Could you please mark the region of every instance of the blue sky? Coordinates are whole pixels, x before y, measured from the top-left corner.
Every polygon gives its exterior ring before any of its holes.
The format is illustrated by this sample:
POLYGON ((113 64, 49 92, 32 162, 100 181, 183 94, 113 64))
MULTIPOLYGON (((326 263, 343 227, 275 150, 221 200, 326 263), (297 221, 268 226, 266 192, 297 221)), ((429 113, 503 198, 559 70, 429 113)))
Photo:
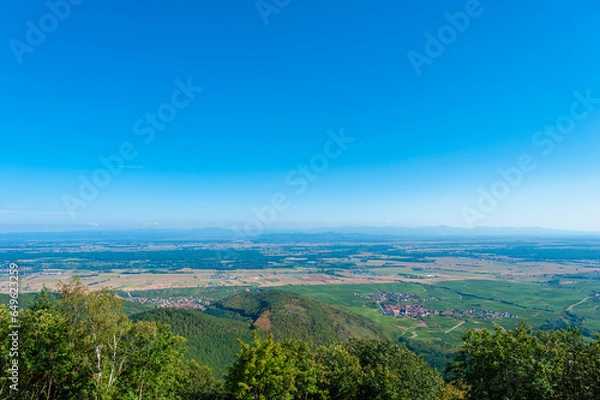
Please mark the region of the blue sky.
POLYGON ((0 226, 36 224, 45 226, 162 227, 244 226, 262 228, 365 225, 538 226, 563 229, 600 230, 599 153, 600 102, 574 105, 581 116, 546 156, 548 136, 534 136, 547 125, 570 118, 577 94, 600 99, 599 4, 590 0, 568 5, 562 2, 474 1, 286 1, 259 1, 263 16, 254 1, 85 1, 75 4, 29 0, 5 5, 0 31, 4 43, 0 56, 0 136, 0 226), (536 165, 490 207, 481 207, 481 189, 490 193, 502 186, 499 168, 513 168, 524 153, 532 156, 536 165), (107 175, 99 157, 117 156, 124 143, 134 153, 88 198, 81 197, 82 182, 107 175), (342 133, 353 141, 330 147, 337 157, 324 156, 324 148, 342 133), (167 119, 154 127, 145 119, 161 110, 167 119), (415 69, 409 55, 418 53, 429 60, 415 69), (274 208, 272 196, 285 195, 284 206, 274 208), (437 53, 427 52, 430 37, 437 41, 437 53), (43 41, 33 31, 45 27, 43 41), (181 85, 195 88, 186 97, 181 85), (308 165, 309 175, 303 175, 301 164, 308 165), (64 19, 51 16, 54 8, 64 19), (172 105, 173 95, 181 108, 172 105))

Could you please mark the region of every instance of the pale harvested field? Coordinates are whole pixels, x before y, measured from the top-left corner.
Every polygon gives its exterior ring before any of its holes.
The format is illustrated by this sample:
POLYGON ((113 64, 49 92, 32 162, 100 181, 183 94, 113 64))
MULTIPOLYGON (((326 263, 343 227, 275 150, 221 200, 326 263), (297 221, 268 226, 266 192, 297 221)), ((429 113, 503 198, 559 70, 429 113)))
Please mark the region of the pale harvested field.
MULTIPOLYGON (((137 290, 231 286, 245 286, 268 287, 291 285, 317 285, 355 283, 389 283, 401 280, 396 276, 336 276, 309 274, 305 272, 291 270, 287 272, 266 270, 236 270, 230 275, 219 277, 218 271, 203 270, 190 272, 186 271, 164 274, 147 273, 135 274, 124 274, 125 271, 116 271, 109 273, 103 273, 96 276, 85 276, 81 278, 82 282, 93 290, 105 288, 124 290, 137 290), (244 276, 234 279, 230 276, 244 276)), ((21 291, 26 292, 32 292, 40 290, 44 285, 49 288, 54 288, 60 282, 66 282, 73 276, 74 272, 66 272, 60 275, 33 275, 21 277, 21 291)), ((0 287, 0 293, 8 290, 6 283, 2 283, 0 287)))
MULTIPOLYGON (((546 279, 554 274, 567 274, 585 272, 600 271, 600 268, 583 268, 581 264, 565 263, 547 263, 497 261, 448 257, 441 257, 430 263, 421 263, 407 262, 394 266, 382 268, 380 262, 368 262, 370 274, 355 274, 347 270, 341 271, 334 275, 323 274, 321 269, 301 268, 220 271, 214 270, 195 270, 185 269, 170 273, 151 273, 145 272, 132 274, 130 271, 118 270, 108 273, 95 273, 91 271, 77 271, 82 277, 82 282, 94 290, 105 288, 124 290, 136 290, 230 286, 270 287, 292 285, 311 285, 381 283, 406 282, 434 283, 443 281, 476 279, 481 280, 539 280, 546 279), (418 275, 418 279, 413 278, 418 275)), ((59 282, 66 282, 74 275, 74 271, 65 271, 59 274, 36 274, 28 275, 25 270, 19 279, 22 292, 32 292, 40 290, 44 286, 54 289, 59 282)), ((0 292, 8 293, 7 279, 1 279, 0 292)))

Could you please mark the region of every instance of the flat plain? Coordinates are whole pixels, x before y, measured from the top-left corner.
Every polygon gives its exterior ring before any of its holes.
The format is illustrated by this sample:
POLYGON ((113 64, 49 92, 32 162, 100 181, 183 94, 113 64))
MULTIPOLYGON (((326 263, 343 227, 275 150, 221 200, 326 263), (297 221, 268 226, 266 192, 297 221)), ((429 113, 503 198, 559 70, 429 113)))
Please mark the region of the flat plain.
MULTIPOLYGON (((209 303, 225 296, 242 291, 279 289, 306 295, 349 310, 377 321, 391 337, 444 343, 456 347, 467 329, 511 329, 524 320, 538 328, 577 327, 591 337, 600 330, 600 240, 593 238, 487 238, 483 239, 445 238, 439 239, 341 238, 325 240, 319 236, 306 239, 272 238, 244 242, 188 240, 129 240, 79 241, 75 240, 23 242, 4 240, 0 245, 0 258, 4 263, 15 262, 19 264, 21 292, 36 292, 45 286, 51 289, 75 276, 92 289, 111 288, 126 300, 138 299, 146 305, 156 304, 155 299, 198 297, 209 303)), ((8 293, 8 281, 5 275, 0 282, 0 292, 8 293)))

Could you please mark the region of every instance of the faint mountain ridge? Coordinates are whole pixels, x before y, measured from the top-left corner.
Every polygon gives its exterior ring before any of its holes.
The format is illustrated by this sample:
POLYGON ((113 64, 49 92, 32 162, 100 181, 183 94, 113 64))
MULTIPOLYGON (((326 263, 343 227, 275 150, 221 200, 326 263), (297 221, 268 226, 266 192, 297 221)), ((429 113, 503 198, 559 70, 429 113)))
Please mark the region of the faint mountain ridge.
POLYGON ((443 226, 408 227, 386 226, 355 226, 323 227, 300 229, 265 229, 260 235, 245 235, 228 228, 216 227, 185 229, 150 228, 122 229, 105 229, 101 227, 89 226, 78 226, 70 225, 63 230, 51 229, 47 226, 21 227, 0 224, 0 240, 66 240, 70 239, 91 240, 129 239, 168 240, 212 240, 251 241, 277 236, 298 236, 303 237, 321 235, 347 235, 351 238, 370 237, 381 236, 391 238, 430 237, 434 238, 453 237, 481 237, 538 236, 542 237, 553 236, 559 237, 586 236, 600 236, 600 232, 590 231, 576 231, 536 227, 485 227, 467 228, 443 226))

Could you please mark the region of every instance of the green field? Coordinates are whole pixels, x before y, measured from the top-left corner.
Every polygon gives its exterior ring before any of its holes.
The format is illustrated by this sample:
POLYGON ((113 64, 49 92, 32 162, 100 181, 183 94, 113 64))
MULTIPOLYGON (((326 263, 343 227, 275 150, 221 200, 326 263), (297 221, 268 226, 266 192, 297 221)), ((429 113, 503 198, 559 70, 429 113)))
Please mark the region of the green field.
MULTIPOLYGON (((493 328, 498 325, 506 329, 513 329, 523 320, 537 328, 563 328, 567 326, 577 326, 590 338, 600 331, 600 296, 595 296, 600 290, 600 281, 592 279, 577 279, 560 283, 556 280, 546 282, 491 280, 450 280, 433 284, 401 282, 386 284, 356 284, 283 286, 270 288, 234 287, 175 288, 171 289, 123 292, 118 293, 123 297, 165 298, 183 296, 200 296, 215 301, 240 293, 275 289, 289 291, 305 295, 348 310, 378 322, 388 337, 447 344, 455 348, 460 345, 462 335, 469 329, 493 328), (428 309, 444 311, 478 309, 511 313, 518 318, 477 319, 460 316, 429 316, 420 318, 398 317, 383 314, 374 301, 353 295, 354 293, 367 294, 379 291, 397 293, 401 292, 414 294, 422 298, 434 297, 439 299, 423 303, 428 309)), ((126 312, 131 314, 149 309, 153 307, 125 302, 126 312)), ((31 294, 22 294, 22 307, 26 308, 31 298, 31 294)), ((0 300, 7 300, 9 296, 3 295, 0 300)))
POLYGON ((123 291, 117 291, 117 294, 122 297, 126 298, 130 295, 133 297, 156 298, 165 299, 173 297, 207 297, 213 300, 219 299, 249 290, 249 287, 239 286, 216 286, 214 287, 192 288, 181 288, 159 289, 149 290, 131 291, 127 292, 123 291))
POLYGON ((498 325, 506 329, 513 329, 523 320, 535 327, 566 325, 577 326, 590 334, 600 331, 600 298, 594 295, 600 288, 599 281, 582 280, 575 283, 563 285, 550 285, 546 283, 468 280, 470 281, 449 281, 431 285, 408 283, 384 284, 290 286, 281 289, 303 294, 342 307, 379 322, 391 337, 403 336, 407 338, 428 341, 440 341, 457 347, 460 343, 462 334, 469 329, 493 328, 498 325), (482 319, 446 316, 432 316, 420 318, 396 317, 383 314, 372 300, 354 296, 354 292, 366 294, 378 291, 413 293, 423 297, 433 296, 439 299, 425 303, 427 308, 441 310, 456 310, 481 309, 509 312, 519 318, 482 319), (568 307, 590 296, 591 298, 571 309, 570 313, 564 312, 568 307), (445 332, 465 320, 464 324, 448 333, 445 332))
POLYGON ((456 348, 460 343, 462 335, 469 329, 493 328, 498 325, 506 329, 513 329, 523 320, 535 327, 557 328, 576 325, 590 337, 600 330, 600 296, 594 296, 600 289, 600 280, 580 280, 566 284, 550 284, 546 282, 526 282, 475 280, 457 280, 430 284, 412 283, 372 284, 310 285, 276 287, 259 289, 247 287, 188 288, 131 292, 133 297, 148 297, 203 296, 214 301, 234 294, 248 291, 277 289, 299 293, 351 311, 377 321, 391 338, 403 337, 408 339, 447 343, 456 348), (427 308, 434 310, 457 310, 482 309, 512 313, 516 318, 504 318, 486 319, 446 316, 431 316, 420 318, 396 317, 383 314, 373 301, 353 295, 356 293, 367 294, 380 291, 412 293, 424 298, 432 296, 439 299, 425 303, 427 308), (445 332, 464 321, 462 325, 449 332, 445 332), (573 306, 570 312, 566 312, 567 307, 573 306))

